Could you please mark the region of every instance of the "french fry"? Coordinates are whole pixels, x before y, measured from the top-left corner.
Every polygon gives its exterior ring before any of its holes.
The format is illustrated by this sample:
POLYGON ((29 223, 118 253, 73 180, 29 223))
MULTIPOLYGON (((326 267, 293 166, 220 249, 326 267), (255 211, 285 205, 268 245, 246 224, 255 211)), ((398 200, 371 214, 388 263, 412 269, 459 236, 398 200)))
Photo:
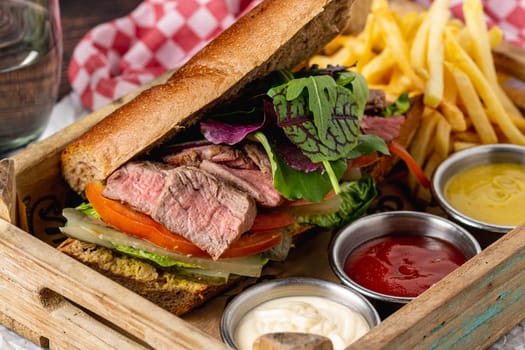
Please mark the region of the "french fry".
POLYGON ((451 138, 455 141, 463 141, 473 143, 481 144, 481 140, 478 133, 476 131, 472 131, 466 130, 468 131, 458 132, 453 132, 451 136, 451 138))
POLYGON ((472 39, 471 35, 466 28, 462 28, 452 33, 452 31, 449 26, 448 28, 447 26, 447 30, 449 30, 454 36, 463 50, 470 56, 472 56, 472 39))
MULTIPOLYGON (((451 0, 434 0, 428 11, 396 13, 390 9, 389 0, 372 0, 372 5, 363 32, 353 36, 342 36, 330 43, 324 53, 331 64, 350 64, 339 60, 355 58, 357 63, 354 68, 368 80, 369 87, 384 90, 388 101, 393 101, 403 92, 408 92, 411 96, 423 93, 425 107, 420 126, 416 132, 409 151, 429 177, 437 163, 456 151, 477 145, 504 142, 525 145, 525 116, 513 102, 502 86, 503 82, 494 65, 492 51, 503 39, 503 33, 496 25, 489 30, 484 21, 481 0, 464 0, 465 22, 450 18, 449 4, 451 0)), ((415 177, 410 176, 408 184, 413 193, 428 200, 431 192, 418 186, 415 177)))
MULTIPOLYGON (((427 161, 424 166, 423 171, 427 178, 431 178, 437 167, 447 156, 443 156, 434 151, 427 161)), ((417 194, 417 198, 426 202, 430 202, 432 198, 432 195, 429 189, 418 185, 417 194)))
POLYGON ((342 36, 338 36, 333 39, 323 47, 322 52, 324 56, 331 56, 344 46, 345 46, 346 42, 351 40, 354 38, 353 37, 345 35, 340 35, 342 36))
MULTIPOLYGON (((410 57, 411 63, 414 68, 419 71, 427 71, 426 60, 426 54, 427 50, 428 38, 429 24, 425 17, 417 30, 415 34, 410 51, 410 57)), ((428 73, 425 74, 428 76, 428 73)))
POLYGON ((452 74, 448 68, 446 64, 445 66, 444 73, 444 91, 443 98, 444 100, 449 102, 450 103, 456 104, 458 96, 458 88, 456 84, 456 82, 452 74))
POLYGON ((491 50, 491 40, 485 23, 482 6, 480 2, 476 0, 465 0, 463 7, 463 11, 465 15, 466 28, 476 40, 472 40, 473 52, 472 54, 475 61, 489 82, 493 84, 497 96, 500 100, 504 108, 508 113, 519 117, 523 117, 518 108, 516 108, 498 83, 495 67, 491 50))
POLYGON ((372 40, 374 31, 375 22, 373 13, 370 13, 364 29, 362 33, 357 37, 364 42, 363 50, 362 51, 360 57, 357 62, 356 70, 361 71, 366 64, 374 57, 373 46, 374 41, 372 40))
POLYGON ((466 29, 475 40, 471 40, 471 44, 473 49, 472 55, 475 61, 489 82, 493 83, 497 82, 496 72, 495 71, 493 58, 491 53, 490 42, 485 21, 481 2, 478 0, 464 0, 463 6, 463 10, 465 18, 466 29))
POLYGON ((377 19, 377 23, 382 32, 385 43, 391 51, 396 62, 405 75, 406 75, 413 81, 415 86, 422 92, 424 88, 424 82, 416 73, 410 63, 408 46, 403 37, 391 11, 382 3, 383 5, 372 8, 377 19))
POLYGON ((433 144, 431 141, 435 131, 436 125, 440 117, 440 115, 437 111, 426 108, 428 112, 423 114, 421 124, 417 132, 414 137, 413 141, 409 150, 416 163, 421 166, 423 165, 427 155, 429 153, 429 148, 433 146, 433 144))
POLYGON ((493 89, 493 85, 489 83, 483 74, 472 59, 464 51, 453 37, 447 32, 445 32, 446 44, 446 49, 447 59, 456 62, 459 67, 469 76, 476 90, 486 105, 487 109, 508 139, 515 144, 525 145, 525 137, 517 127, 513 123, 510 117, 505 110, 493 89))
POLYGON ((425 17, 425 13, 421 13, 419 14, 415 12, 410 12, 401 18, 399 24, 404 38, 406 42, 410 45, 414 38, 416 33, 422 22, 425 17))
MULTIPOLYGON (((427 158, 433 152, 435 144, 435 134, 436 126, 440 118, 443 118, 436 110, 426 107, 421 118, 420 126, 413 138, 413 140, 408 150, 418 165, 423 169, 427 158)), ((410 174, 408 181, 409 188, 415 193, 417 194, 418 183, 415 177, 410 174)))
POLYGON ((503 40, 503 32, 499 27, 495 26, 489 30, 489 33, 490 47, 493 48, 497 47, 503 40))
POLYGON ((391 51, 388 47, 368 62, 362 69, 361 73, 368 82, 372 84, 376 84, 384 82, 389 75, 396 62, 391 51))
POLYGON ((436 0, 430 10, 428 15, 429 27, 428 37, 427 60, 429 75, 425 88, 424 101, 425 105, 435 108, 442 102, 444 85, 443 80, 443 63, 444 55, 443 34, 446 24, 450 17, 449 4, 451 0, 436 0))
POLYGON ((472 123, 478 134, 483 144, 488 144, 497 143, 498 140, 494 130, 486 114, 472 83, 465 73, 451 63, 449 62, 444 62, 448 70, 452 74, 458 88, 458 92, 465 108, 472 121, 472 123))
POLYGON ((438 119, 436 127, 434 153, 439 155, 440 159, 445 159, 448 155, 450 151, 450 141, 452 128, 450 124, 444 117, 440 116, 438 119))
POLYGON ((454 152, 457 152, 462 150, 480 145, 479 143, 463 141, 456 141, 454 142, 453 143, 453 148, 454 152))
POLYGON ((399 69, 394 69, 392 72, 389 83, 388 88, 389 91, 392 95, 397 96, 406 91, 410 91, 415 89, 414 85, 412 80, 408 77, 399 69))
POLYGON ((442 100, 438 107, 438 109, 443 115, 449 123, 453 131, 464 131, 467 129, 467 125, 465 117, 462 111, 458 108, 456 104, 450 103, 446 100, 442 100))

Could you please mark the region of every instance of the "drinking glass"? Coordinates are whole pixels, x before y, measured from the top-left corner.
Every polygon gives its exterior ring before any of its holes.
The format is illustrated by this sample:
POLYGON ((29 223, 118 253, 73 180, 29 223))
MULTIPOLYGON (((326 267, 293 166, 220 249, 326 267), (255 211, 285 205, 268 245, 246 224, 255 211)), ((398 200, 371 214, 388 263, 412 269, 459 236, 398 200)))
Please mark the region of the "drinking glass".
POLYGON ((0 0, 0 154, 26 145, 40 136, 47 125, 53 106, 56 101, 60 82, 62 55, 62 39, 59 4, 58 0, 0 0))

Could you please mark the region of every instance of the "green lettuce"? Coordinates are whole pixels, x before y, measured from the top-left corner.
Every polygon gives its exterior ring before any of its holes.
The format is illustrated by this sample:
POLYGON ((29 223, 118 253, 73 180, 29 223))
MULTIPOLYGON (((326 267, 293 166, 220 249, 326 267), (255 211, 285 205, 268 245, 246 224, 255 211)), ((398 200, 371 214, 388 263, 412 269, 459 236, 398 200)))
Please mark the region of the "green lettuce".
POLYGON ((149 252, 139 249, 124 245, 113 244, 115 250, 133 257, 151 261, 162 267, 169 267, 192 268, 199 268, 199 266, 192 264, 184 262, 179 261, 168 256, 165 256, 149 252))
POLYGON ((74 209, 76 209, 84 214, 89 216, 100 220, 102 218, 89 202, 83 202, 74 209))
POLYGON ((410 100, 408 94, 409 93, 404 92, 391 104, 386 107, 382 114, 386 117, 397 115, 404 115, 410 110, 411 106, 410 100))
POLYGON ((378 192, 374 180, 371 176, 366 176, 358 180, 341 183, 341 192, 339 195, 342 200, 340 208, 337 212, 328 214, 307 216, 298 217, 297 222, 302 223, 313 224, 324 228, 340 226, 363 216, 374 200, 378 192))
POLYGON ((329 191, 333 188, 330 174, 338 181, 346 171, 347 167, 347 163, 345 159, 330 162, 332 174, 320 170, 309 173, 305 173, 294 169, 287 165, 285 161, 274 152, 266 136, 261 132, 256 132, 251 136, 262 145, 269 157, 272 169, 273 182, 276 189, 286 198, 290 200, 295 200, 302 199, 313 202, 321 202, 329 191))

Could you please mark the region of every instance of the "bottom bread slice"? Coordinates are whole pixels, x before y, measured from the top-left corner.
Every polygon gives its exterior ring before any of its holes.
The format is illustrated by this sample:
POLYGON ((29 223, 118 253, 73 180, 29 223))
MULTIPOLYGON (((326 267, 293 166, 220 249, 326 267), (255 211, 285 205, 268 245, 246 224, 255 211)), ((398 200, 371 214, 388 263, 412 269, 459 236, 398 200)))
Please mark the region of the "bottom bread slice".
POLYGON ((147 262, 115 252, 110 249, 70 238, 68 238, 57 247, 61 251, 108 277, 147 299, 178 316, 182 315, 202 304, 214 296, 236 284, 241 278, 235 279, 224 285, 210 285, 182 278, 171 272, 160 269, 147 262))

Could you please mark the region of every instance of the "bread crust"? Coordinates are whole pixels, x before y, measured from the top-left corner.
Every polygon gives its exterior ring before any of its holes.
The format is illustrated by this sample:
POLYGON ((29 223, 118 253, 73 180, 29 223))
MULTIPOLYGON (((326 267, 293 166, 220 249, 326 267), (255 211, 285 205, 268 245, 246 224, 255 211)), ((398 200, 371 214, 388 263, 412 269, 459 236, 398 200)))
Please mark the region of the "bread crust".
POLYGON ((68 145, 61 155, 62 174, 72 189, 79 193, 83 192, 87 183, 91 181, 102 181, 117 168, 139 154, 148 150, 197 122, 205 111, 216 105, 231 99, 247 84, 277 69, 291 68, 320 49, 347 26, 353 0, 266 0, 231 26, 174 73, 165 83, 151 87, 109 115, 75 141, 68 145))
POLYGON ((178 316, 182 315, 197 307, 216 295, 240 282, 242 278, 231 279, 227 284, 219 285, 210 285, 182 278, 171 272, 162 270, 144 261, 121 254, 95 244, 68 238, 56 248, 131 290, 178 316))

